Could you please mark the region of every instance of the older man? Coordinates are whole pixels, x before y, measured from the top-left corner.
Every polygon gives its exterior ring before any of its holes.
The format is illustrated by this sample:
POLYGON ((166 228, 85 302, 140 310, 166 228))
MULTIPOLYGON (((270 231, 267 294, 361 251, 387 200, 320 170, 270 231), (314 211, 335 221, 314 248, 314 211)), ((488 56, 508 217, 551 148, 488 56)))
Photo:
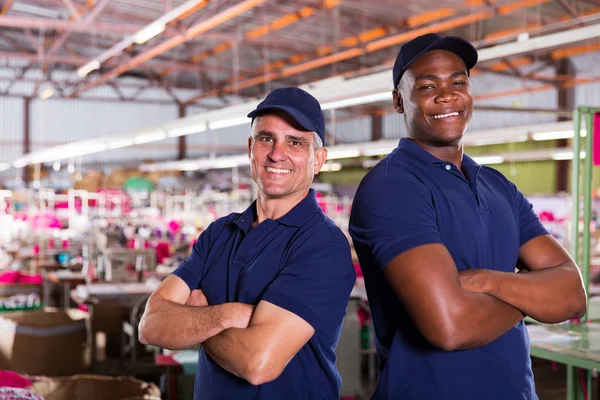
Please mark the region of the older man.
POLYGON ((252 135, 247 142, 253 178, 258 186, 258 198, 246 211, 220 218, 208 227, 199 238, 190 256, 172 275, 167 278, 150 298, 140 325, 140 341, 171 349, 180 349, 202 343, 195 383, 195 399, 339 399, 340 377, 336 368, 335 350, 349 297, 355 278, 348 241, 343 233, 319 208, 311 184, 328 156, 324 146, 324 118, 318 101, 300 88, 275 89, 249 116, 252 120, 252 135))
POLYGON ((374 399, 420 400, 425 399, 514 399, 537 400, 529 353, 529 337, 522 317, 529 315, 542 322, 553 323, 584 315, 586 299, 579 270, 569 255, 541 224, 530 204, 516 186, 496 170, 478 164, 463 152, 462 139, 474 112, 468 72, 477 63, 477 50, 461 38, 427 34, 402 46, 393 69, 393 100, 396 111, 404 115, 407 137, 400 140, 399 146, 366 175, 357 192, 350 222, 350 229, 363 272, 375 326, 377 350, 382 366, 374 399), (515 273, 515 267, 521 268, 524 273, 515 273))

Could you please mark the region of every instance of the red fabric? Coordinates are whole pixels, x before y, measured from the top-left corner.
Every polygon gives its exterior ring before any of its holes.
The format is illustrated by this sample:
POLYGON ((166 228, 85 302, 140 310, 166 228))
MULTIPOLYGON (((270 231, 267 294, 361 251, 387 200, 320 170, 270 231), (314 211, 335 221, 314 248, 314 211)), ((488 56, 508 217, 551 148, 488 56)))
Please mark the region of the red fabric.
POLYGON ((20 273, 17 271, 6 271, 8 272, 1 273, 0 276, 0 283, 17 283, 19 276, 20 273))
POLYGON ((0 387, 23 388, 30 386, 32 382, 15 372, 6 370, 0 370, 0 387))
POLYGON ((41 213, 36 215, 32 218, 31 223, 33 229, 56 228, 61 228, 62 224, 55 214, 51 212, 41 213))
MULTIPOLYGON (((593 125, 592 129, 593 135, 593 148, 592 152, 594 165, 600 165, 600 113, 595 113, 593 119, 593 125)), ((589 133, 589 127, 588 130, 589 133)))
POLYGON ((33 275, 22 273, 18 271, 7 271, 0 274, 0 283, 7 284, 29 284, 42 285, 42 275, 33 275))
POLYGON ((161 264, 165 258, 170 257, 170 251, 169 244, 166 242, 158 242, 155 249, 157 258, 157 264, 161 264))
POLYGON ((548 211, 543 211, 539 213, 539 217, 542 222, 552 222, 556 220, 555 216, 552 212, 548 211))
POLYGON ((171 220, 168 224, 168 229, 173 233, 174 233, 178 232, 181 228, 181 224, 178 222, 174 220, 171 220))
POLYGON ((36 274, 38 275, 21 273, 18 280, 18 283, 25 284, 29 284, 42 285, 42 275, 38 274, 36 274))

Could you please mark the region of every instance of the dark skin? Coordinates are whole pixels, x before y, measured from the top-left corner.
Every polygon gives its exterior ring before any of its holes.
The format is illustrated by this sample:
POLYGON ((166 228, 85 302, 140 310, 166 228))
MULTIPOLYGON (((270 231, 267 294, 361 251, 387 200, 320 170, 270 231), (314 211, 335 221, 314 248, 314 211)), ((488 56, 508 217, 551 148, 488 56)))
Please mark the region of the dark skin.
MULTIPOLYGON (((509 330, 525 316, 529 315, 541 322, 552 323, 583 316, 586 309, 586 298, 579 269, 562 246, 549 235, 542 235, 524 244, 519 250, 519 266, 529 273, 509 273, 480 269, 471 269, 459 272, 448 250, 441 244, 428 244, 404 252, 391 261, 384 270, 386 278, 412 317, 416 326, 430 343, 446 351, 476 348, 491 342, 509 330)), ((400 85, 393 92, 394 106, 397 112, 404 113, 408 137, 437 158, 453 163, 461 170, 463 153, 462 138, 472 117, 473 104, 466 67, 461 58, 445 50, 436 50, 423 54, 403 75, 400 85)))

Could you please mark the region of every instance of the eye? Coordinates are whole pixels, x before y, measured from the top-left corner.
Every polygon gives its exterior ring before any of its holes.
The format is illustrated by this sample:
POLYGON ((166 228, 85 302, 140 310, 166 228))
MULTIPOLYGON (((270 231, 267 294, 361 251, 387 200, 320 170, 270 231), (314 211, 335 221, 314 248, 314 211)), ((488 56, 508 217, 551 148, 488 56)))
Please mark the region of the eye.
POLYGON ((265 136, 261 136, 263 137, 259 137, 259 141, 264 142, 271 142, 273 139, 271 137, 265 136))
POLYGON ((454 85, 465 85, 468 84, 464 81, 456 81, 455 80, 454 85))
POLYGON ((431 84, 425 84, 427 85, 423 85, 419 87, 418 86, 418 90, 427 90, 435 88, 435 86, 431 84))
POLYGON ((291 142, 290 140, 290 144, 293 146, 298 146, 302 144, 302 143, 296 140, 292 140, 291 142))

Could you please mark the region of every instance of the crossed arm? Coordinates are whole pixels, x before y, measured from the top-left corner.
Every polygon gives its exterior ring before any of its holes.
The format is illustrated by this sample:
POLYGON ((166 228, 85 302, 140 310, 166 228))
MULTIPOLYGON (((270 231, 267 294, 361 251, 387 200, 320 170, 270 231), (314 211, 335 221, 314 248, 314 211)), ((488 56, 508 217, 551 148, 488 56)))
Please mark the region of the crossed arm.
POLYGON ((491 342, 509 330, 527 314, 543 322, 556 322, 580 316, 585 312, 585 295, 578 269, 563 248, 549 235, 543 235, 528 242, 520 249, 520 262, 533 272, 525 274, 516 274, 485 270, 472 270, 458 273, 453 260, 447 249, 442 244, 428 244, 406 251, 392 260, 384 270, 386 278, 406 308, 419 330, 430 343, 446 351, 476 348, 491 342))
POLYGON ((550 235, 544 235, 533 239, 523 245, 520 250, 519 257, 519 263, 527 273, 508 273, 481 269, 464 271, 460 273, 462 286, 471 291, 487 293, 511 305, 540 322, 547 323, 558 323, 569 319, 582 317, 586 310, 586 297, 579 269, 564 248, 550 235))
POLYGON ((232 373, 256 385, 276 379, 291 359, 314 334, 312 326, 296 315, 269 302, 262 301, 256 306, 240 303, 226 303, 214 306, 209 306, 201 290, 190 291, 186 283, 177 276, 169 276, 149 299, 144 315, 140 323, 140 342, 173 349, 187 348, 201 343, 206 352, 222 367, 232 373))

